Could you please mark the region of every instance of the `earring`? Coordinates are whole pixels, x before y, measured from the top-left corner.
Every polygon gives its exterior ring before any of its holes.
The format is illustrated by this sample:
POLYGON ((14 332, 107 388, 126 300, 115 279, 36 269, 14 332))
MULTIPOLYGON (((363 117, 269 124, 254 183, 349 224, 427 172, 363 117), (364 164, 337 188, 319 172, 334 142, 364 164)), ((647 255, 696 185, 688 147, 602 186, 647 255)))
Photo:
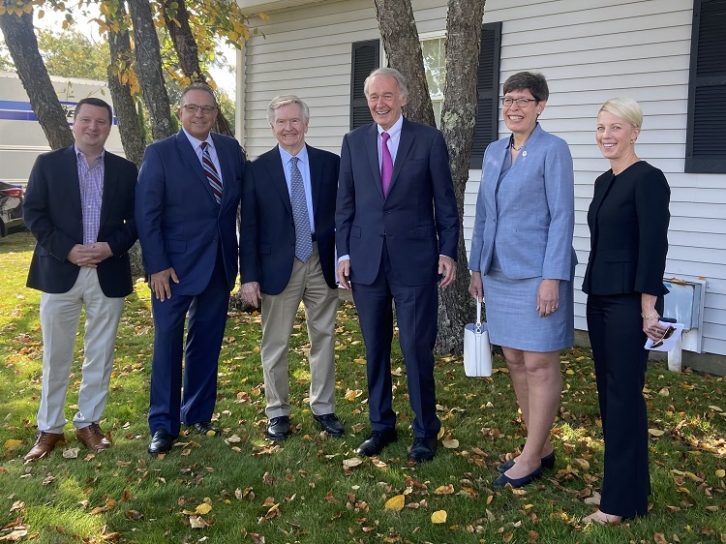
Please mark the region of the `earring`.
POLYGON ((634 144, 635 142, 634 138, 633 140, 632 138, 630 141, 630 144, 634 144))

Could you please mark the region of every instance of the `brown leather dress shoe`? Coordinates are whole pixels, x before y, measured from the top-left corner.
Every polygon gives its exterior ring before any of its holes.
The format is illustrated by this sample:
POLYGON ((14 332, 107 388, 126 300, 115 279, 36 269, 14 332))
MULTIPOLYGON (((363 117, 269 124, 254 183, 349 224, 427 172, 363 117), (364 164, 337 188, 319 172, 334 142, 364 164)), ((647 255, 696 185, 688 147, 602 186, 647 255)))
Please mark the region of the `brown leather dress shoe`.
POLYGON ((25 461, 29 461, 41 458, 45 456, 54 449, 57 444, 65 442, 65 438, 63 433, 49 433, 40 431, 38 432, 36 441, 32 448, 24 457, 25 461))
POLYGON ((111 443, 102 432, 98 424, 93 423, 88 426, 76 430, 76 436, 87 448, 98 451, 111 447, 111 443))

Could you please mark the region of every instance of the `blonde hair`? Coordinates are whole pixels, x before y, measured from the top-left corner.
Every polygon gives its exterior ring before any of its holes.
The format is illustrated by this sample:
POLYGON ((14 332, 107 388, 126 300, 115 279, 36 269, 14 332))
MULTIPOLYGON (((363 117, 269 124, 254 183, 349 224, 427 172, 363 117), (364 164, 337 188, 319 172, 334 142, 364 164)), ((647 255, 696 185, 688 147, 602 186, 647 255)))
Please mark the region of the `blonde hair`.
POLYGON ((633 99, 626 97, 617 97, 607 100, 599 109, 598 114, 604 111, 610 113, 619 117, 626 121, 634 127, 640 129, 643 121, 643 113, 639 104, 633 99))

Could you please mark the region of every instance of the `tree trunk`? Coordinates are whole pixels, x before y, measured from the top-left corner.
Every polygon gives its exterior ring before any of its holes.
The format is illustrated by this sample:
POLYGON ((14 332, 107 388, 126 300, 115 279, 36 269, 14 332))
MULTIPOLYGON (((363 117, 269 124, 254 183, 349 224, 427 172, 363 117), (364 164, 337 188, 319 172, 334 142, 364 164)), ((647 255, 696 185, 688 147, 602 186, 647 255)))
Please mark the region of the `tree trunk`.
POLYGON ((0 28, 3 33, 6 45, 10 53, 24 88, 30 100, 31 105, 45 134, 51 148, 56 149, 71 145, 74 141, 72 133, 68 125, 68 119, 54 89, 39 50, 33 27, 33 15, 32 11, 19 16, 7 12, 0 16, 0 28))
POLYGON ((153 137, 155 141, 171 135, 176 131, 177 124, 172 117, 170 103, 166 89, 162 71, 162 63, 159 42, 153 20, 151 8, 148 0, 128 0, 129 9, 133 23, 136 60, 136 71, 142 91, 143 98, 149 112, 153 137))
MULTIPOLYGON (((192 82, 208 83, 206 75, 201 68, 199 61, 198 47, 189 23, 189 16, 186 6, 185 0, 162 0, 161 4, 164 20, 178 58, 179 64, 183 74, 192 82)), ((221 111, 218 111, 215 132, 227 135, 234 136, 228 122, 221 111)))
MULTIPOLYGON (((145 147, 143 130, 134 99, 129 85, 121 82, 120 76, 123 71, 131 69, 133 56, 130 45, 130 39, 128 30, 126 26, 126 13, 124 2, 119 1, 114 19, 118 25, 118 31, 109 30, 109 44, 111 61, 108 71, 108 78, 110 90, 119 126, 120 135, 126 157, 140 167, 145 147)), ((111 27, 111 20, 107 16, 106 23, 111 27)))
MULTIPOLYGON (((133 53, 130 46, 130 38, 127 25, 127 15, 124 1, 119 1, 113 19, 117 25, 118 31, 109 30, 110 64, 108 70, 108 76, 109 86, 119 127, 119 132, 126 157, 140 167, 143 157, 145 147, 143 126, 129 85, 121 82, 120 78, 122 71, 131 70, 133 63, 133 53)), ((129 251, 132 277, 137 278, 145 276, 140 245, 137 241, 129 251)), ((110 17, 106 17, 106 23, 112 28, 110 17)))
POLYGON ((401 1, 383 0, 375 0, 378 23, 389 65, 402 73, 407 80, 409 88, 408 102, 405 108, 406 118, 431 126, 435 126, 435 119, 424 70, 423 57, 413 12, 410 0, 401 1))
POLYGON ((449 288, 440 292, 441 298, 439 308, 439 333, 436 349, 437 353, 463 353, 463 329, 472 314, 472 301, 467 291, 470 277, 463 233, 464 196, 469 175, 469 163, 476 119, 477 89, 477 74, 482 22, 485 0, 449 0, 447 20, 446 73, 441 119, 441 128, 447 144, 461 228, 459 240, 457 278, 449 288))

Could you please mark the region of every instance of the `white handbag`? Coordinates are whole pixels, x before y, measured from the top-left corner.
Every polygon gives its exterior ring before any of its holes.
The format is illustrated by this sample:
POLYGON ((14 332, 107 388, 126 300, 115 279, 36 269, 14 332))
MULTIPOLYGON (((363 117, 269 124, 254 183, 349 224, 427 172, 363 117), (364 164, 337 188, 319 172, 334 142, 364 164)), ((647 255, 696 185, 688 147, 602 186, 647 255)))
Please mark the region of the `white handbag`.
POLYGON ((470 377, 488 377, 492 375, 492 354, 486 322, 482 322, 481 317, 482 302, 477 299, 477 314, 476 323, 470 323, 465 325, 464 338, 464 366, 465 374, 470 377))

